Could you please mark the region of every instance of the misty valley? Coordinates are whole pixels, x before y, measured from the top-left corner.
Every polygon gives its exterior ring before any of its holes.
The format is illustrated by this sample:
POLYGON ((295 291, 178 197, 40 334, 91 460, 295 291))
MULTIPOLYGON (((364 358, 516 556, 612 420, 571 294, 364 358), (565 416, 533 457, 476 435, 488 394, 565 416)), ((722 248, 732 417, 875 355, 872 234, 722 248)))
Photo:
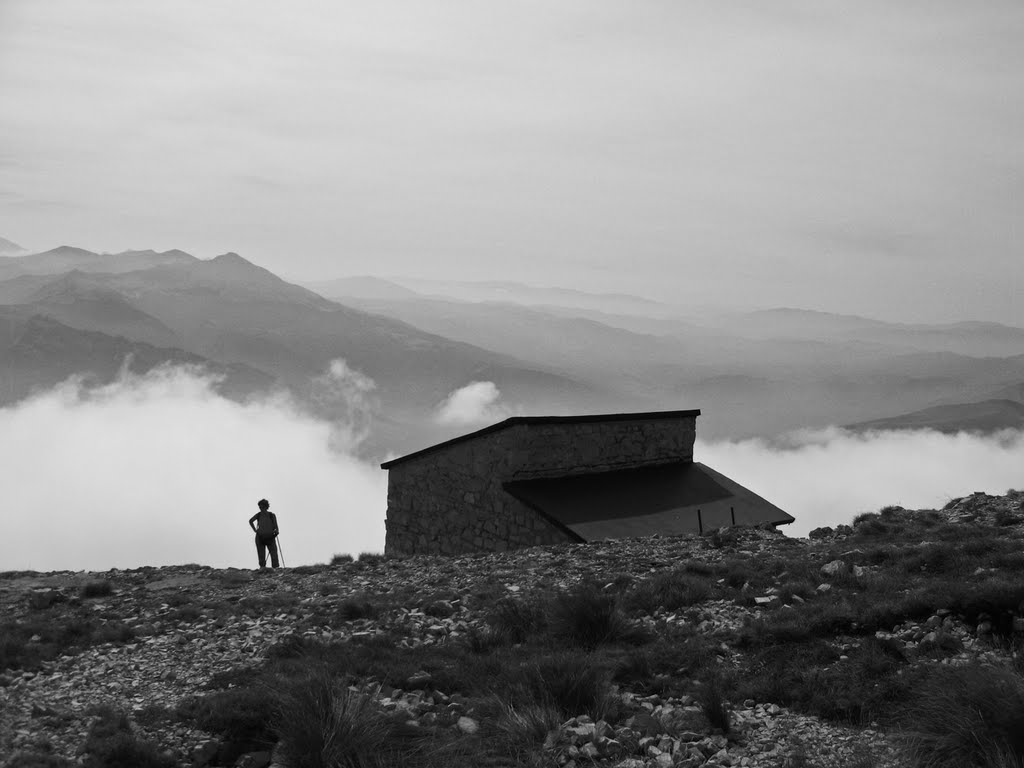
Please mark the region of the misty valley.
POLYGON ((0 258, 0 404, 11 405, 77 375, 93 386, 111 382, 122 372, 142 373, 167 364, 202 367, 217 379, 217 392, 237 400, 284 391, 323 420, 358 421, 365 434, 358 450, 369 457, 404 453, 460 433, 470 426, 514 414, 556 414, 701 408, 701 435, 709 439, 771 438, 796 429, 847 426, 854 430, 923 428, 988 433, 1024 425, 1024 329, 984 322, 912 325, 798 309, 738 310, 729 308, 692 310, 625 295, 602 295, 509 283, 478 283, 350 277, 304 286, 291 283, 231 252, 205 261, 179 251, 102 254, 65 246, 41 253, 0 258), (347 375, 334 381, 329 370, 335 360, 343 360, 347 375), (474 384, 479 391, 461 392, 462 408, 453 410, 449 398, 474 384))

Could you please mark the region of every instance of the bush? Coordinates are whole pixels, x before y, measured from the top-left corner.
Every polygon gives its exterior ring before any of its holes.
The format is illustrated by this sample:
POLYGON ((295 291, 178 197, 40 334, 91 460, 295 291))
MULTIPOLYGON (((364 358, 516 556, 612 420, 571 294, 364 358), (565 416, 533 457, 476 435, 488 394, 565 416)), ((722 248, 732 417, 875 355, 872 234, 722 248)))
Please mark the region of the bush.
POLYGON ((286 768, 370 768, 407 764, 410 754, 418 750, 419 740, 397 722, 386 718, 370 694, 351 691, 338 685, 325 670, 320 670, 290 685, 278 696, 274 711, 273 728, 278 737, 277 761, 286 768))
POLYGON ((497 712, 493 719, 494 728, 503 744, 503 751, 510 755, 529 751, 544 743, 548 734, 555 729, 566 719, 561 711, 549 705, 532 703, 518 705, 498 699, 495 703, 497 712))
POLYGON ((503 598, 496 603, 488 614, 487 621, 497 638, 503 638, 506 643, 521 643, 546 628, 547 622, 544 610, 541 606, 522 599, 512 598, 503 598))
POLYGON ((866 513, 856 516, 853 523, 856 535, 865 536, 880 536, 890 533, 890 525, 882 521, 881 517, 877 514, 873 513, 866 513))
POLYGON ((365 598, 355 597, 344 599, 339 605, 337 611, 337 619, 344 622, 372 618, 377 615, 377 610, 375 606, 365 598))
POLYGON ((374 564, 384 562, 387 557, 382 553, 363 552, 358 555, 358 562, 362 564, 374 564))
POLYGON ((80 589, 80 596, 84 599, 95 598, 109 596, 113 593, 113 588, 110 582, 105 580, 88 582, 80 589))
POLYGON ((290 659, 299 658, 303 656, 309 651, 313 643, 302 636, 295 633, 291 633, 284 636, 279 640, 268 648, 265 654, 268 659, 290 659))
POLYGON ((725 693, 721 673, 716 669, 711 672, 705 681, 700 703, 701 709, 711 726, 718 729, 724 734, 728 734, 730 730, 730 712, 725 701, 725 693))
POLYGON ((334 554, 330 561, 330 565, 335 566, 354 562, 353 555, 345 553, 347 554, 334 554))
POLYGON ((84 764, 85 768, 174 768, 176 761, 158 753, 156 747, 150 743, 136 739, 127 716, 109 707, 102 707, 97 714, 97 718, 90 727, 83 749, 86 754, 84 764))
POLYGON ((254 684, 183 701, 177 708, 178 717, 200 729, 219 736, 225 740, 235 743, 240 751, 267 749, 273 743, 274 733, 271 724, 274 712, 273 687, 257 680, 254 684))
POLYGON ((29 593, 27 602, 29 607, 33 610, 43 610, 48 609, 57 604, 65 602, 68 598, 63 593, 57 590, 48 589, 29 593))
POLYGON ((917 694, 918 703, 909 710, 903 724, 907 737, 908 749, 915 765, 925 768, 958 768, 969 765, 996 768, 1004 768, 1024 765, 1024 680, 1019 674, 1007 669, 971 666, 936 668, 917 694))
POLYGON ((562 720, 585 714, 596 720, 613 720, 618 707, 618 699, 611 693, 610 672, 588 656, 572 653, 561 653, 538 659, 525 665, 520 671, 520 694, 517 698, 520 705, 532 705, 555 710, 562 715, 562 720))
POLYGON ((491 627, 483 627, 483 628, 471 626, 466 633, 466 643, 469 650, 475 654, 486 654, 506 644, 506 637, 502 635, 491 627))
POLYGON ((706 580, 692 576, 682 568, 648 578, 634 586, 625 599, 626 610, 641 610, 650 615, 660 609, 672 612, 707 600, 711 595, 711 588, 706 580))
POLYGON ((549 614, 550 630, 552 637, 573 647, 591 650, 602 644, 630 639, 632 627, 622 613, 615 596, 602 592, 596 585, 582 584, 573 591, 556 595, 551 604, 549 614))
POLYGON ((959 547, 951 543, 936 543, 928 542, 916 550, 906 554, 900 564, 903 571, 909 574, 919 573, 938 574, 951 574, 961 571, 965 566, 965 559, 964 554, 959 547))
POLYGON ((631 690, 639 689, 648 693, 679 695, 687 693, 684 685, 686 678, 704 676, 706 670, 717 663, 717 657, 714 652, 714 642, 704 635, 695 635, 691 637, 661 637, 649 645, 631 649, 617 660, 614 673, 614 680, 631 690))

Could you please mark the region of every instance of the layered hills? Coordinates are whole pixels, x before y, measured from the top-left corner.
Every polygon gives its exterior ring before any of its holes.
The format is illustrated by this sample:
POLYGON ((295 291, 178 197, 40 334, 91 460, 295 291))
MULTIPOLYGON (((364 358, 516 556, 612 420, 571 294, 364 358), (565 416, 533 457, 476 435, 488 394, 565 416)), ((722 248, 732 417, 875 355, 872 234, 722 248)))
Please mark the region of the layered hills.
MULTIPOLYGON (((499 413, 570 413, 702 408, 700 434, 704 439, 768 436, 796 428, 846 424, 907 428, 933 422, 943 429, 982 424, 985 430, 1019 425, 1012 406, 979 406, 993 399, 1024 403, 1024 329, 984 322, 914 325, 797 309, 777 309, 743 313, 679 307, 620 294, 591 294, 573 289, 533 287, 509 282, 476 283, 352 277, 303 286, 292 283, 232 252, 205 261, 182 251, 131 250, 109 255, 63 245, 46 252, 0 259, 0 303, 21 317, 40 316, 58 325, 34 325, 38 377, 20 362, 19 384, 0 394, 8 403, 90 359, 90 348, 112 356, 141 344, 135 358, 172 363, 185 359, 248 371, 238 393, 284 389, 328 419, 342 416, 345 409, 316 395, 318 383, 336 358, 374 381, 378 418, 369 449, 376 453, 403 453, 451 436, 475 424, 443 424, 437 418, 439 405, 456 390, 478 381, 492 381, 500 394, 499 413), (69 350, 62 361, 45 359, 63 347, 69 350), (955 417, 950 409, 987 415, 955 417), (47 332, 63 340, 44 344, 47 332), (919 418, 918 411, 946 408, 919 418)), ((106 359, 91 366, 109 373, 118 367, 106 359)))

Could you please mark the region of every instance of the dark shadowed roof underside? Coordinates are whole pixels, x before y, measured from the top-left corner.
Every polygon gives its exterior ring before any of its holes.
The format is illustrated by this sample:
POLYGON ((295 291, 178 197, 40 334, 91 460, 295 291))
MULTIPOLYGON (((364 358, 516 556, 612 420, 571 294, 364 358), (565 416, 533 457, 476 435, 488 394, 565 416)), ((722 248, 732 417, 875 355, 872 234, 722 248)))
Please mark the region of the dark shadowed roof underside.
POLYGON ((702 464, 694 462, 678 462, 672 464, 574 476, 509 482, 504 485, 506 491, 565 530, 582 540, 688 533, 724 525, 761 523, 786 524, 793 522, 794 518, 758 495, 702 464))

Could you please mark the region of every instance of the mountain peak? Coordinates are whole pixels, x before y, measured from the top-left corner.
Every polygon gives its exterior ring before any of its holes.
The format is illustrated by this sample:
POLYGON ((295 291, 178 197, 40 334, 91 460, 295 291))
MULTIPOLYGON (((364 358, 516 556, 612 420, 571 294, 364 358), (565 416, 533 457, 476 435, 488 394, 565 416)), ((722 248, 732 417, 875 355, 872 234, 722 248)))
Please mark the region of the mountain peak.
POLYGON ((26 249, 14 242, 1 237, 0 238, 0 254, 13 254, 22 252, 26 249))
POLYGON ((96 258, 100 254, 81 248, 68 245, 62 245, 37 255, 41 255, 86 258, 96 258))
POLYGON ((230 263, 236 263, 253 264, 235 252, 227 252, 217 256, 210 260, 211 262, 230 263))

